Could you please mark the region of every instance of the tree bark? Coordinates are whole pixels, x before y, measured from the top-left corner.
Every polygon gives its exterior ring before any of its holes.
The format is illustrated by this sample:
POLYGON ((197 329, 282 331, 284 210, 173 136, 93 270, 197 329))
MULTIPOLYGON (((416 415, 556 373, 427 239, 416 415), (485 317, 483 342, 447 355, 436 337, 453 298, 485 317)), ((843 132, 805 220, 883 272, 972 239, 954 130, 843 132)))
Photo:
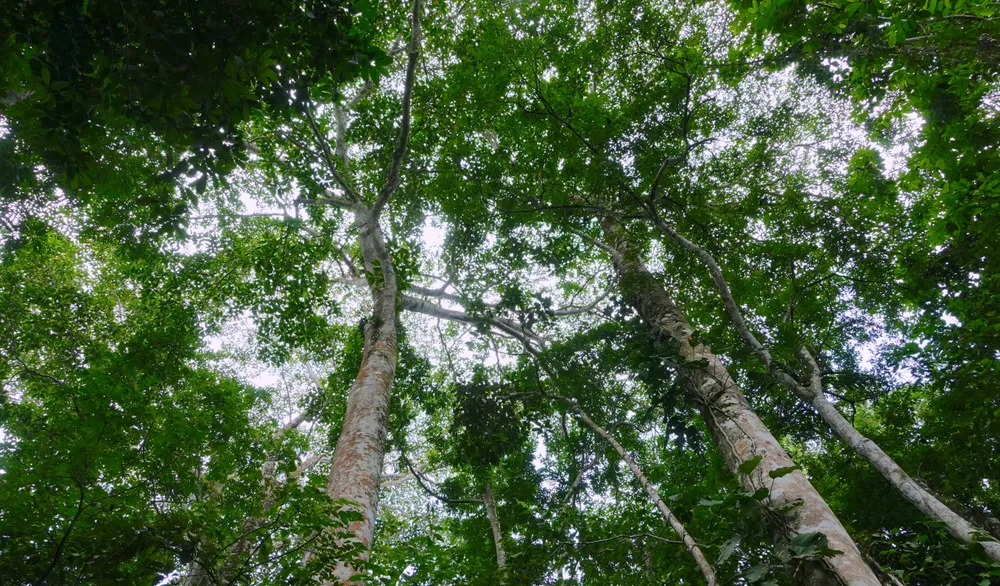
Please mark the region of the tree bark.
MULTIPOLYGON (((795 393, 813 408, 835 433, 857 453, 870 462, 882 475, 891 484, 909 501, 927 516, 944 524, 946 531, 959 541, 968 544, 983 538, 991 537, 985 532, 979 530, 968 521, 935 497, 911 477, 887 454, 874 442, 859 432, 820 391, 808 395, 803 389, 795 393)), ((993 540, 982 540, 980 544, 993 561, 1000 561, 1000 542, 993 540)))
POLYGON ((505 583, 506 561, 506 554, 502 540, 503 536, 500 525, 496 509, 496 504, 491 485, 488 481, 484 488, 484 502, 487 515, 491 526, 496 552, 496 558, 497 564, 501 577, 501 583, 505 583))
MULTIPOLYGON (((825 396, 819 367, 811 353, 803 346, 798 351, 799 359, 808 372, 809 382, 803 385, 773 360, 769 350, 760 343, 747 326, 718 264, 709 252, 689 240, 659 218, 654 218, 658 228, 670 238, 695 255, 706 265, 720 294, 726 311, 744 342, 752 349, 772 375, 801 400, 812 408, 836 434, 858 454, 867 460, 905 498, 931 519, 941 522, 953 537, 967 545, 985 535, 971 523, 911 477, 873 441, 859 432, 825 396)), ((1000 561, 1000 542, 989 540, 981 543, 992 560, 1000 561)))
POLYGON ((350 389, 343 426, 335 448, 328 479, 327 494, 332 499, 345 501, 362 516, 362 520, 350 523, 348 539, 360 543, 362 549, 356 560, 342 560, 332 570, 338 584, 362 584, 349 578, 359 573, 357 566, 367 561, 373 537, 386 444, 389 400, 397 362, 397 322, 396 305, 397 283, 394 269, 376 216, 362 204, 358 204, 355 214, 366 269, 373 274, 381 272, 382 283, 370 283, 373 299, 372 319, 364 326, 364 346, 359 372, 350 389))
MULTIPOLYGON (((324 138, 310 117, 314 132, 327 153, 330 174, 338 180, 349 200, 333 198, 334 204, 353 210, 365 269, 376 281, 381 274, 381 282, 369 282, 373 303, 372 319, 364 326, 364 346, 359 372, 349 392, 347 408, 342 429, 332 459, 327 488, 328 497, 344 502, 361 514, 361 520, 349 524, 347 540, 361 545, 357 558, 339 561, 331 571, 338 585, 362 584, 361 580, 351 580, 369 559, 374 530, 386 446, 389 399, 397 363, 397 298, 399 291, 395 270, 379 221, 381 214, 401 184, 401 168, 408 151, 410 135, 412 98, 417 62, 421 47, 420 0, 412 0, 411 38, 407 46, 408 57, 405 71, 399 132, 386 173, 385 183, 370 206, 355 193, 337 171, 324 138)), ((338 120, 337 148, 347 165, 347 151, 343 143, 346 118, 338 120)))
POLYGON ((775 542, 784 543, 796 534, 821 533, 825 535, 831 548, 843 554, 825 558, 820 562, 803 564, 794 574, 802 584, 819 585, 876 586, 880 584, 843 525, 804 475, 794 468, 795 464, 752 409, 720 359, 707 346, 692 343, 693 329, 658 280, 650 273, 631 246, 624 228, 610 219, 604 217, 601 222, 621 291, 647 324, 676 346, 676 354, 685 364, 682 377, 686 391, 697 404, 715 443, 721 451, 728 466, 739 478, 741 485, 748 490, 769 489, 768 501, 776 515, 770 526, 775 542), (740 473, 740 466, 759 457, 761 462, 748 474, 740 473), (769 476, 773 471, 780 471, 775 479, 769 476))

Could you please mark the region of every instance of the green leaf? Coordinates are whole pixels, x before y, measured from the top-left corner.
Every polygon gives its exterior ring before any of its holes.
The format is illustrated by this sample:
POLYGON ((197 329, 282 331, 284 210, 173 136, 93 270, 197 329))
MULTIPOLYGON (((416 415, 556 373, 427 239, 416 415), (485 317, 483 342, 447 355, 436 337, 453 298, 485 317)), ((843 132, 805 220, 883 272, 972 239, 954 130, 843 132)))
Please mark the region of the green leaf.
POLYGON ((800 468, 794 464, 793 466, 783 467, 776 468, 768 472, 768 476, 773 479, 780 478, 789 474, 800 468))
POLYGON ((758 582, 768 575, 769 571, 769 566, 762 564, 753 566, 745 575, 745 578, 752 583, 758 582))
POLYGON ((725 542, 721 548, 717 559, 717 563, 722 564, 726 562, 736 551, 742 539, 742 536, 736 535, 725 542))
POLYGON ((757 454, 739 465, 738 470, 739 474, 748 475, 758 468, 763 459, 763 455, 757 454))

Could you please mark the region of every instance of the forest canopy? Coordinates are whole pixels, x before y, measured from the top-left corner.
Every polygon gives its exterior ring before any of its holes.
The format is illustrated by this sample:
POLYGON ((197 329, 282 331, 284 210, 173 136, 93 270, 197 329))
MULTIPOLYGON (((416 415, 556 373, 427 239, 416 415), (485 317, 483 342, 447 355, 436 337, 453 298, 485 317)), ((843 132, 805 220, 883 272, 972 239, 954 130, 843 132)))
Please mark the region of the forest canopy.
POLYGON ((0 11, 0 584, 349 585, 758 585, 923 586, 1000 584, 1000 6, 994 0, 691 0, 631 1, 23 0, 0 11))

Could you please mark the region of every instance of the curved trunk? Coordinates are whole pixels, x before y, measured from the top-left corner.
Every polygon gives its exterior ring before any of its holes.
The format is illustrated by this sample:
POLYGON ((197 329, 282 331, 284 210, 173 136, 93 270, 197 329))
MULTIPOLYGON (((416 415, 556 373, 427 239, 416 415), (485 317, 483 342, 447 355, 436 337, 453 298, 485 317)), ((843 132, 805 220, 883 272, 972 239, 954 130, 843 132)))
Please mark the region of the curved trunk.
POLYGON ((796 534, 821 533, 826 536, 829 547, 842 553, 805 566, 794 575, 805 584, 820 585, 876 586, 880 584, 843 525, 804 475, 794 468, 795 464, 753 410, 719 358, 707 346, 691 343, 692 328, 659 282, 649 271, 631 248, 624 229, 609 219, 602 219, 602 225, 622 293, 645 321, 676 346, 676 354, 685 364, 684 385, 691 399, 699 404, 702 415, 715 443, 722 453, 729 468, 737 475, 742 486, 748 490, 769 489, 768 503, 776 513, 770 527, 776 542, 786 542, 796 534), (749 474, 740 472, 741 465, 759 459, 759 463, 749 474))

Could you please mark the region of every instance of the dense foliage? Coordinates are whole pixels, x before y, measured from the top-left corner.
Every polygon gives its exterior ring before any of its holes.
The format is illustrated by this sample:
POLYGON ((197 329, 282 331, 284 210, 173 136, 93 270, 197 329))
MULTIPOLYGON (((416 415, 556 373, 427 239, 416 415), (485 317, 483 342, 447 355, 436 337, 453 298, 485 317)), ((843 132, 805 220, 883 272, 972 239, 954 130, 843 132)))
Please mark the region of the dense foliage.
POLYGON ((605 584, 810 584, 844 576, 838 562, 856 557, 872 578, 850 584, 1000 584, 1000 315, 1000 41, 995 2, 603 1, 373 3, 368 1, 29 1, 0 15, 0 584, 605 584), (691 382, 721 372, 743 391, 746 413, 762 422, 781 446, 735 445, 724 430, 731 413, 708 403, 691 382), (836 535, 789 524, 814 513, 810 499, 776 500, 792 479, 825 500, 854 547, 836 549, 836 535), (915 504, 913 489, 966 521, 971 533, 915 504), (340 496, 365 482, 380 488, 378 507, 340 496), (903 476, 872 464, 875 445, 903 476), (766 468, 775 449, 787 453, 794 465, 766 468), (349 467, 364 459, 382 468, 374 478, 349 467), (836 419, 867 441, 846 439, 836 419))

